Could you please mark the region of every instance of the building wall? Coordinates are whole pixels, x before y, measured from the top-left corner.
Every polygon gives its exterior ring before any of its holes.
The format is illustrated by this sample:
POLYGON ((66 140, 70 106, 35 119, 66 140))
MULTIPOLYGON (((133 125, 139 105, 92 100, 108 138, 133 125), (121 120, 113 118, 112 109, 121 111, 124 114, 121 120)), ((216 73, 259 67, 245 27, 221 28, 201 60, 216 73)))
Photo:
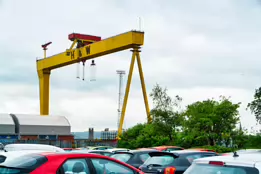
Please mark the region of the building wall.
POLYGON ((0 114, 0 134, 4 135, 5 134, 15 134, 15 126, 14 122, 12 118, 9 114, 0 114))
POLYGON ((58 135, 69 135, 71 134, 70 130, 70 126, 47 126, 29 125, 20 125, 20 134, 23 135, 58 135))
POLYGON ((13 125, 4 125, 0 124, 0 134, 4 135, 5 134, 9 134, 7 135, 14 134, 15 134, 15 126, 13 125))

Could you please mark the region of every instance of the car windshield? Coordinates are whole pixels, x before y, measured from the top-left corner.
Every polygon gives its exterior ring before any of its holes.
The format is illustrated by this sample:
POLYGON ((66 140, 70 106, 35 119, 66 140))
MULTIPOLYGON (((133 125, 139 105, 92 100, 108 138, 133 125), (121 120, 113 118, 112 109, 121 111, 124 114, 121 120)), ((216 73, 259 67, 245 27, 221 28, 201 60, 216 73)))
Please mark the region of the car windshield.
POLYGON ((220 174, 259 174, 259 170, 253 167, 235 166, 224 166, 212 165, 194 164, 188 168, 184 174, 220 174))
POLYGON ((10 171, 11 173, 13 169, 15 174, 17 170, 21 172, 20 170, 24 171, 25 170, 30 172, 34 170, 43 164, 48 161, 46 157, 41 155, 35 154, 31 155, 25 155, 18 158, 13 159, 4 163, 4 167, 1 167, 0 173, 5 173, 5 171, 10 171), (7 167, 9 168, 6 168, 7 167))
POLYGON ((115 154, 111 155, 111 157, 123 162, 127 162, 132 156, 132 154, 126 153, 117 153, 119 154, 115 154))
POLYGON ((163 155, 165 156, 153 156, 149 158, 145 161, 144 165, 148 165, 155 164, 163 166, 169 165, 174 162, 175 158, 173 156, 167 155, 163 155))

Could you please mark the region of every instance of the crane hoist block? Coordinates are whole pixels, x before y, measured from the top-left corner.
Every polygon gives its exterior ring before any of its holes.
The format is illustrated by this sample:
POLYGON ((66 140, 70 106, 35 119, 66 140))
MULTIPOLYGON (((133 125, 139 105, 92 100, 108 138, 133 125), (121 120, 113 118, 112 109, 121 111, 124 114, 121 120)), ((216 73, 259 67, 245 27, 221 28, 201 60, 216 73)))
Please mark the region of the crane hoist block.
POLYGON ((99 36, 88 35, 76 33, 71 33, 73 34, 69 34, 68 37, 69 40, 74 41, 75 39, 84 41, 93 42, 101 41, 101 37, 99 36))

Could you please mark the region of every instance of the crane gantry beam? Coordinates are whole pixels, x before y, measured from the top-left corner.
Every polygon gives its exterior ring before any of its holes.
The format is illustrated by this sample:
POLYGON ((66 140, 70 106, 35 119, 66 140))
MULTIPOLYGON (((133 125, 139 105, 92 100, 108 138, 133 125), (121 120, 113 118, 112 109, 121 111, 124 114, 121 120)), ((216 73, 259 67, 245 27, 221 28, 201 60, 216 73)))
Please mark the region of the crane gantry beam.
MULTIPOLYGON (((127 103, 129 91, 135 58, 137 58, 137 60, 144 99, 147 115, 148 122, 151 122, 151 118, 144 80, 139 52, 140 52, 140 48, 144 43, 144 32, 136 31, 131 31, 99 41, 78 39, 74 40, 70 38, 72 35, 69 36, 69 39, 73 41, 72 46, 64 52, 48 57, 44 57, 43 59, 37 60, 37 70, 39 79, 40 105, 40 114, 44 116, 49 114, 49 99, 50 75, 52 70, 83 61, 98 58, 102 56, 132 48, 132 58, 129 72, 128 81, 126 87, 123 105, 122 110, 120 125, 118 132, 119 136, 122 132, 122 126, 124 119, 127 103), (74 48, 77 41, 80 41, 88 43, 80 47, 74 48)), ((46 45, 43 50, 46 51, 46 45)), ((90 37, 95 39, 95 36, 90 37)))

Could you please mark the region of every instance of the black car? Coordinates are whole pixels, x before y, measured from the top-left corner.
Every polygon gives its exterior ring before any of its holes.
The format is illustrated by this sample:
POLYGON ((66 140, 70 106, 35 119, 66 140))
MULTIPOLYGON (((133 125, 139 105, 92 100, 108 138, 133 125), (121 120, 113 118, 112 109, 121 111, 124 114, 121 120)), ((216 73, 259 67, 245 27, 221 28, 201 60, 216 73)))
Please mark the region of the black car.
POLYGON ((138 168, 150 157, 149 153, 152 152, 156 152, 158 151, 153 149, 151 150, 136 150, 126 151, 116 152, 112 155, 110 157, 114 158, 121 161, 131 165, 137 168, 138 168))
POLYGON ((194 159, 213 156, 218 156, 218 154, 214 152, 200 151, 184 150, 180 150, 182 151, 176 151, 172 153, 170 152, 151 152, 147 154, 151 157, 146 160, 144 164, 139 167, 143 172, 148 173, 153 173, 162 174, 167 173, 174 174, 182 174, 191 164, 194 159))

